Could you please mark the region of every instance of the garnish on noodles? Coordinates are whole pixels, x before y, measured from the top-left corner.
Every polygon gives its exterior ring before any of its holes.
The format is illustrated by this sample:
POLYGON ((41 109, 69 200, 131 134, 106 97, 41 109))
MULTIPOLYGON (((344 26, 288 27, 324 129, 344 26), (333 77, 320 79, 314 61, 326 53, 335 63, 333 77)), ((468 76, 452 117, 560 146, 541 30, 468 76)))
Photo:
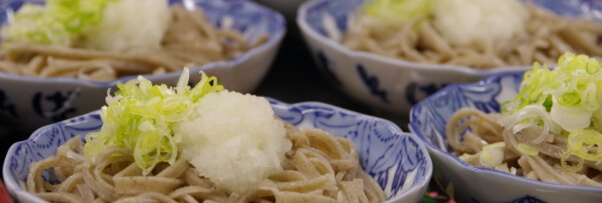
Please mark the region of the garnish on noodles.
POLYGON ((513 174, 547 182, 602 187, 602 109, 600 105, 602 101, 602 62, 584 55, 575 55, 571 53, 566 53, 558 59, 558 65, 552 69, 534 62, 533 69, 524 73, 519 92, 513 99, 502 103, 500 113, 486 114, 473 108, 465 107, 456 111, 448 121, 446 128, 449 144, 456 154, 467 163, 478 166, 492 168, 513 174))
POLYGON ((58 148, 56 155, 31 164, 24 189, 48 201, 65 202, 276 202, 384 202, 386 198, 382 188, 361 168, 357 151, 353 142, 345 138, 333 136, 321 129, 299 129, 276 117, 268 101, 264 98, 225 90, 214 77, 209 77, 202 73, 201 81, 192 87, 188 86, 188 68, 184 70, 175 88, 153 84, 142 76, 119 86, 114 96, 107 95, 107 105, 102 108, 100 113, 103 124, 100 131, 87 134, 83 145, 81 137, 76 136, 58 148), (43 174, 54 174, 52 178, 42 178, 43 174))
POLYGON ((171 88, 164 84, 155 85, 140 75, 137 80, 132 80, 117 85, 118 89, 114 96, 107 95, 107 105, 102 107, 101 114, 103 125, 100 131, 87 134, 86 139, 86 144, 83 149, 84 156, 91 158, 107 147, 116 147, 132 150, 136 164, 143 169, 144 174, 148 174, 158 163, 165 162, 174 163, 177 155, 177 143, 173 135, 172 126, 185 120, 192 113, 194 105, 205 95, 212 92, 219 92, 224 89, 222 85, 217 84, 217 77, 208 77, 203 73, 201 81, 191 88, 187 85, 189 75, 186 70, 180 78, 175 89, 171 88))

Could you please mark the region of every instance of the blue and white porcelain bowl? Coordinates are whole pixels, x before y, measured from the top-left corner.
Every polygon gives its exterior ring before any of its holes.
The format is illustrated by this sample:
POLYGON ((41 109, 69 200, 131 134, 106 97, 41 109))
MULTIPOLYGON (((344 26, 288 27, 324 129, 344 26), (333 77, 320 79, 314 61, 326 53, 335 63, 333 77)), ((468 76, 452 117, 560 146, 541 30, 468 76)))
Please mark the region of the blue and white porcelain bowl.
MULTIPOLYGON (((342 35, 347 31, 348 20, 354 17, 356 12, 366 0, 312 0, 302 4, 298 11, 297 23, 300 28, 311 53, 324 76, 337 88, 352 98, 381 111, 389 112, 406 117, 413 105, 449 84, 456 83, 476 82, 491 74, 528 69, 527 67, 503 67, 486 70, 480 70, 459 66, 424 64, 389 58, 371 53, 351 50, 329 37, 325 28, 325 23, 331 23, 335 25, 335 29, 342 35)), ((564 0, 560 1, 540 0, 527 0, 565 16, 571 16, 575 17, 587 13, 598 19, 602 19, 600 15, 602 8, 602 2, 589 0, 564 0)))
MULTIPOLYGON (((383 187, 388 198, 388 202, 418 202, 422 199, 430 180, 432 172, 432 163, 424 144, 413 134, 402 132, 398 126, 387 120, 365 115, 322 103, 312 102, 288 104, 275 100, 269 99, 275 114, 287 122, 301 128, 320 128, 336 136, 341 136, 352 140, 356 145, 362 167, 383 187)), ((74 136, 84 136, 87 132, 98 131, 102 124, 98 110, 84 115, 43 127, 34 132, 29 139, 14 144, 8 151, 3 167, 3 177, 8 190, 15 199, 21 202, 35 203, 43 201, 21 188, 19 182, 26 180, 29 163, 54 155, 58 146, 74 136)))
POLYGON ((524 71, 512 72, 492 75, 477 83, 467 84, 452 84, 439 91, 411 108, 409 129, 419 137, 425 144, 433 161, 434 168, 433 179, 458 202, 478 202, 482 203, 497 202, 529 202, 533 203, 554 202, 579 202, 602 202, 602 188, 556 184, 532 180, 491 169, 480 168, 469 165, 452 154, 451 155, 445 131, 447 121, 455 111, 466 106, 478 109, 484 112, 499 112, 501 103, 513 99, 518 93, 524 71))
MULTIPOLYGON (((19 76, 0 72, 0 137, 3 128, 27 134, 42 126, 99 109, 104 103, 108 88, 114 87, 120 82, 124 82, 135 77, 133 76, 108 82, 94 82, 68 78, 36 78, 19 76)), ((201 7, 213 24, 219 27, 222 19, 234 19, 232 28, 242 31, 247 40, 254 41, 260 34, 269 34, 269 40, 265 43, 232 60, 211 63, 198 67, 191 68, 191 72, 205 71, 209 75, 217 76, 221 83, 233 90, 245 93, 253 91, 263 79, 270 68, 286 30, 285 21, 281 14, 251 1, 207 0, 170 0, 169 3, 182 3, 188 8, 201 7)), ((45 0, 8 0, 0 2, 0 24, 7 22, 13 11, 17 9, 25 2, 41 3, 45 0)), ((144 76, 155 83, 163 83, 174 86, 182 72, 171 72, 163 75, 150 75, 144 76)), ((198 74, 191 74, 191 81, 194 82, 200 79, 198 74)))

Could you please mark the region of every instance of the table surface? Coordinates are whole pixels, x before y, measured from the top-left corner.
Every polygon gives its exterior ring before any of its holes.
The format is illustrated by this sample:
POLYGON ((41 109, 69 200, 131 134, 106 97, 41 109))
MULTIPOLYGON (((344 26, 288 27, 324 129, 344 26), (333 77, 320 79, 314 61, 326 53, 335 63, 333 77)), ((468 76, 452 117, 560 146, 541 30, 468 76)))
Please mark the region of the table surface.
MULTIPOLYGON (((381 117, 382 113, 352 99, 340 91, 336 89, 321 75, 302 38, 296 25, 289 23, 287 26, 287 33, 282 43, 279 51, 268 73, 253 94, 269 97, 288 103, 293 103, 311 101, 316 101, 326 103, 361 113, 381 117)), ((12 134, 3 138, 0 142, 0 156, 3 162, 7 151, 11 144, 18 141, 27 136, 12 134)), ((444 198, 435 190, 428 193, 430 197, 425 197, 425 202, 441 202, 444 198)), ((396 118, 388 118, 400 126, 399 127, 407 131, 407 123, 399 120, 406 120, 402 117, 396 118)))

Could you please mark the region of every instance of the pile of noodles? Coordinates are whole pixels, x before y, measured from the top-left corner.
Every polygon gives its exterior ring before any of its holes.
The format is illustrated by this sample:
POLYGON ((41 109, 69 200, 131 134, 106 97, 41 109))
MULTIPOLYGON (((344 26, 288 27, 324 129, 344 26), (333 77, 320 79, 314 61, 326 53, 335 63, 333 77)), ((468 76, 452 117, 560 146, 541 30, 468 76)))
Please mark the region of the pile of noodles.
POLYGON ((208 179, 196 174, 193 166, 180 158, 172 165, 159 165, 147 176, 142 176, 142 170, 133 161, 132 152, 126 149, 112 148, 106 149, 90 160, 83 157, 81 153, 82 140, 77 136, 59 147, 55 156, 31 164, 27 180, 22 187, 28 191, 46 200, 54 202, 276 202, 384 202, 386 198, 382 188, 360 166, 355 145, 348 139, 333 136, 319 129, 298 129, 286 123, 287 137, 293 144, 292 149, 286 153, 286 159, 283 163, 283 171, 273 174, 256 189, 242 193, 229 192, 216 186, 208 179), (46 182, 42 176, 45 171, 55 175, 59 183, 46 182))
MULTIPOLYGON (((515 175, 546 182, 574 185, 602 187, 602 164, 591 161, 584 161, 583 167, 574 172, 569 171, 562 165, 560 160, 567 149, 567 136, 548 134, 545 138, 546 142, 541 142, 533 145, 533 141, 537 139, 542 131, 541 126, 532 126, 515 133, 510 129, 502 127, 498 122, 500 114, 496 113, 486 114, 477 109, 465 107, 456 111, 448 121, 446 128, 447 140, 455 155, 471 165, 491 168, 515 175), (499 147, 503 156, 501 163, 492 165, 480 155, 489 147, 499 147), (527 143, 538 150, 538 153, 526 154, 529 150, 521 149, 520 143, 527 143)), ((565 160, 571 165, 579 165, 580 160, 576 157, 570 156, 565 160)), ((590 150, 599 150, 600 146, 595 146, 590 150)))
POLYGON ((201 9, 189 10, 180 5, 171 6, 172 19, 162 41, 161 50, 130 50, 120 53, 75 47, 55 46, 5 39, 3 48, 0 52, 0 71, 19 75, 35 77, 68 77, 96 81, 109 81, 125 76, 145 74, 159 74, 176 71, 181 71, 183 67, 193 67, 203 65, 212 62, 230 60, 267 41, 267 36, 263 35, 252 44, 247 41, 239 31, 228 29, 217 29, 209 22, 201 9))
MULTIPOLYGON (((343 45, 353 50, 369 52, 387 57, 406 60, 413 62, 431 64, 445 64, 463 66, 479 69, 485 69, 504 66, 521 66, 530 65, 535 61, 542 63, 553 64, 558 57, 566 52, 580 53, 592 56, 602 56, 602 47, 598 39, 602 34, 602 24, 589 19, 572 19, 559 16, 552 12, 529 3, 524 3, 528 16, 521 33, 507 40, 480 39, 479 43, 460 46, 454 46, 445 39, 440 31, 436 29, 432 21, 433 15, 415 17, 405 22, 396 21, 388 23, 380 23, 376 25, 370 21, 363 21, 362 12, 358 13, 358 17, 349 21, 347 30, 340 40, 343 45)), ((333 30, 327 28, 329 24, 325 22, 327 30, 333 30)))

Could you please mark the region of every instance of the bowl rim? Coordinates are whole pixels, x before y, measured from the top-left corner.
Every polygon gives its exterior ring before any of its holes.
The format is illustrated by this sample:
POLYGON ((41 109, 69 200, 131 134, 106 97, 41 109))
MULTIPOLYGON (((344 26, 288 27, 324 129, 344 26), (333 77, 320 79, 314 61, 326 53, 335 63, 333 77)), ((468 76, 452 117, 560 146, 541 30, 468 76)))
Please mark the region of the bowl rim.
MULTIPOLYGON (((197 72, 213 69, 232 69, 253 57, 269 51, 270 48, 277 47, 284 37, 287 31, 285 18, 282 14, 268 7, 253 1, 242 1, 220 0, 224 3, 231 5, 240 4, 245 5, 249 5, 257 9, 258 12, 263 13, 275 19, 277 23, 278 28, 275 33, 269 36, 268 41, 258 46, 247 51, 241 55, 233 59, 224 61, 215 61, 200 66, 196 66, 189 68, 191 72, 197 72)), ((182 71, 180 70, 157 75, 150 74, 132 75, 122 77, 109 81, 92 81, 83 79, 62 77, 42 78, 13 74, 0 71, 0 80, 12 80, 21 81, 29 83, 57 83, 76 84, 95 87, 109 87, 114 86, 120 83, 124 83, 137 77, 142 76, 150 80, 160 80, 168 78, 178 78, 182 71)), ((11 6, 9 4, 23 2, 45 2, 45 0, 2 0, 0 3, 0 10, 5 10, 11 6)), ((179 0, 182 1, 191 1, 195 3, 198 1, 209 1, 207 0, 179 0)), ((4 26, 5 22, 0 22, 0 26, 4 26)))
MULTIPOLYGON (((430 64, 413 62, 403 59, 396 59, 383 56, 369 52, 351 50, 340 43, 328 37, 322 35, 312 28, 305 19, 308 15, 307 10, 314 7, 318 4, 331 1, 337 1, 335 0, 308 0, 301 5, 298 9, 296 21, 302 32, 308 37, 317 41, 324 46, 332 48, 338 52, 341 53, 349 58, 357 58, 357 60, 366 59, 377 61, 403 69, 438 71, 444 71, 460 73, 472 75, 483 76, 499 73, 526 70, 532 66, 504 66, 487 69, 477 69, 463 66, 444 64, 430 64)), ((346 0, 338 0, 342 2, 346 0)))
MULTIPOLYGON (((400 136, 408 136, 417 142, 420 151, 424 154, 425 168, 425 175, 415 184, 409 179, 405 182, 412 183, 411 187, 399 193, 395 196, 385 202, 395 202, 426 189, 430 182, 433 172, 433 165, 431 157, 429 155, 428 150, 420 138, 413 133, 403 131, 399 126, 388 120, 374 116, 357 112, 330 104, 317 101, 309 101, 293 103, 288 103, 269 97, 261 96, 267 99, 273 109, 283 107, 288 109, 295 108, 299 108, 303 110, 308 110, 317 109, 322 110, 327 107, 331 111, 354 116, 360 119, 374 120, 385 125, 387 130, 400 136)), ((30 142, 43 135, 42 132, 59 123, 81 117, 85 117, 91 115, 98 114, 100 109, 85 114, 43 126, 34 131, 27 139, 13 143, 7 152, 4 163, 2 165, 2 175, 6 188, 13 198, 16 196, 25 196, 35 198, 43 201, 42 199, 28 192, 21 187, 10 174, 10 157, 15 153, 17 146, 25 143, 30 142)))
MULTIPOLYGON (((590 192, 602 192, 602 188, 598 187, 582 186, 545 182, 526 178, 522 176, 518 176, 493 169, 473 166, 465 162, 458 157, 437 147, 429 141, 419 129, 416 119, 419 114, 415 111, 418 109, 424 109, 427 104, 437 101, 440 97, 444 97, 451 92, 453 92, 470 87, 486 87, 486 85, 507 77, 522 77, 525 71, 512 71, 491 75, 486 77, 480 81, 472 83, 462 83, 450 84, 412 107, 410 111, 410 121, 408 124, 409 131, 416 134, 425 145, 429 151, 435 154, 439 159, 452 159, 451 166, 459 168, 459 170, 468 172, 469 173, 478 173, 486 175, 490 175, 496 178, 508 179, 517 182, 514 184, 526 184, 534 186, 533 188, 543 189, 544 188, 552 188, 560 190, 585 191, 590 192)), ((443 136, 448 137, 444 133, 443 136)))

